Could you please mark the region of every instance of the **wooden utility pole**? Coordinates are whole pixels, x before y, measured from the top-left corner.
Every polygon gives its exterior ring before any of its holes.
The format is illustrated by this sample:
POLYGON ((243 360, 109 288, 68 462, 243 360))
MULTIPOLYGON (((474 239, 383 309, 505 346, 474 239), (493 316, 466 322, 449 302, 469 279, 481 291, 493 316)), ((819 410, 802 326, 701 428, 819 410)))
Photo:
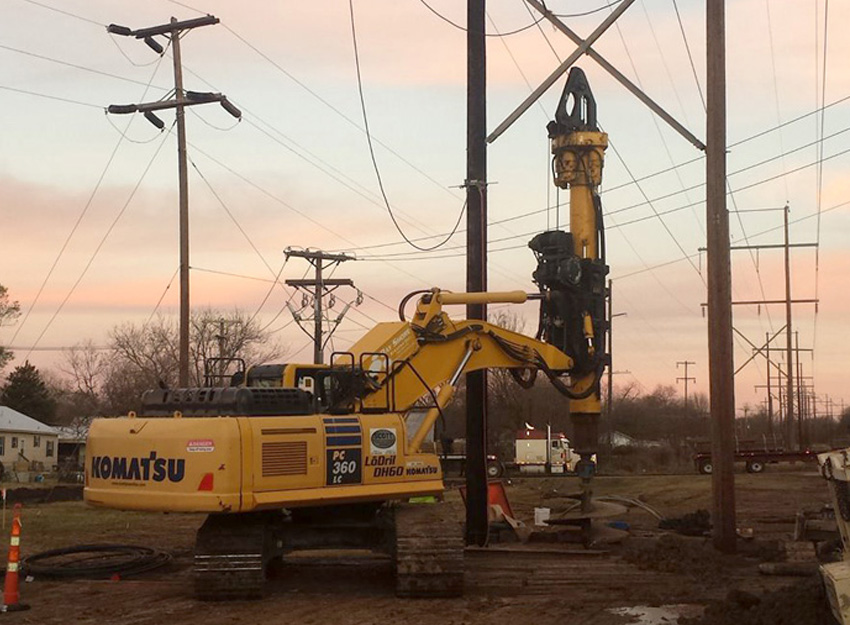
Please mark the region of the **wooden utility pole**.
POLYGON ((734 460, 734 428, 735 412, 730 248, 728 212, 726 206, 726 100, 725 53, 725 0, 706 0, 707 82, 706 205, 708 277, 707 283, 710 398, 712 445, 713 542, 716 549, 728 553, 736 551, 736 520, 733 464, 734 460))
POLYGON ((284 251, 287 260, 292 257, 304 258, 314 266, 314 279, 287 279, 286 284, 304 292, 313 299, 313 317, 305 319, 288 302, 287 305, 299 327, 312 337, 314 345, 314 364, 323 364, 324 346, 349 309, 349 303, 330 328, 326 338, 323 328, 324 320, 323 299, 341 286, 354 287, 354 282, 350 279, 324 278, 324 270, 343 262, 357 259, 351 255, 327 253, 320 250, 296 250, 288 248, 284 251), (304 322, 313 320, 313 329, 312 334, 305 328, 304 322))
MULTIPOLYGON (((486 91, 485 0, 467 0, 467 174, 465 183, 467 198, 467 265, 466 288, 468 292, 484 292, 487 287, 487 232, 486 91)), ((466 479, 467 494, 466 507, 466 544, 485 545, 488 537, 486 454, 487 398, 486 391, 486 370, 466 374, 466 430, 467 446, 466 479)), ((468 319, 486 320, 487 314, 486 306, 482 304, 469 304, 466 311, 468 319)))
MULTIPOLYGON (((179 260, 180 299, 179 314, 179 387, 188 387, 189 361, 190 298, 189 283, 189 225, 188 202, 188 169, 186 147, 185 114, 185 94, 183 90, 182 67, 180 44, 181 31, 174 28, 171 32, 171 39, 174 73, 178 151, 179 191, 179 245, 180 249, 179 260)), ((178 21, 172 16, 171 21, 172 26, 178 21)))
POLYGON ((688 370, 690 365, 696 365, 695 361, 677 361, 677 370, 681 364, 684 366, 684 376, 676 378, 677 383, 680 381, 684 381, 684 403, 685 413, 687 413, 688 403, 688 386, 690 381, 696 382, 696 378, 688 376, 688 370))
POLYGON ((220 20, 210 14, 200 18, 180 21, 173 17, 168 24, 135 30, 111 23, 107 28, 108 33, 134 37, 142 40, 159 55, 164 54, 164 49, 153 37, 164 36, 169 39, 172 49, 175 92, 174 99, 134 105, 112 105, 107 108, 109 113, 121 114, 141 112, 153 124, 161 130, 165 125, 153 112, 158 110, 175 108, 178 144, 179 201, 179 269, 180 281, 178 386, 187 388, 189 381, 189 352, 190 306, 189 274, 190 270, 189 249, 188 180, 185 122, 185 106, 218 101, 233 117, 241 118, 241 112, 221 94, 189 92, 184 91, 183 86, 180 40, 184 32, 202 26, 218 24, 220 20))

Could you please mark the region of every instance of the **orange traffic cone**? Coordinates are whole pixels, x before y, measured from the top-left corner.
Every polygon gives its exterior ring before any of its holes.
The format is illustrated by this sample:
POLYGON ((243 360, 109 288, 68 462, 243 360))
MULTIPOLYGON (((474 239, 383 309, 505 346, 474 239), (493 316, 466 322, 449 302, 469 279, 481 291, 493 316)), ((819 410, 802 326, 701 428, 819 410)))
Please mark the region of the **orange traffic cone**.
POLYGON ((21 528, 22 526, 20 517, 21 513, 21 503, 16 503, 14 507, 14 514, 12 524, 10 546, 8 557, 7 571, 5 576, 4 593, 4 600, 2 608, 3 612, 19 611, 29 609, 30 605, 20 604, 19 581, 20 541, 21 528))

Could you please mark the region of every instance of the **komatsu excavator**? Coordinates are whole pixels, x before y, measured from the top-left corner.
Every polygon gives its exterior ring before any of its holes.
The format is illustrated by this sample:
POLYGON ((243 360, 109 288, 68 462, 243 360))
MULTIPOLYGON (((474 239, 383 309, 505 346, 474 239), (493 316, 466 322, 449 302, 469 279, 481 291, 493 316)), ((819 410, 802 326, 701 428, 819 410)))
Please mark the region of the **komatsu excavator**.
POLYGON ((464 373, 485 368, 509 368, 518 383, 528 388, 540 372, 573 402, 574 439, 582 459, 578 469, 587 498, 596 445, 596 423, 599 412, 599 380, 605 364, 605 267, 600 206, 597 193, 606 138, 595 126, 595 105, 583 74, 573 68, 551 131, 557 183, 571 188, 571 232, 549 231, 536 236, 529 245, 538 259, 534 278, 540 292, 454 293, 436 289, 411 294, 401 302, 398 321, 377 324, 347 352, 334 354, 329 365, 287 364, 249 370, 241 386, 214 388, 159 389, 146 392, 139 414, 94 420, 88 437, 85 498, 91 505, 131 510, 207 513, 195 545, 195 590, 202 600, 260 597, 265 579, 289 551, 307 548, 364 548, 386 551, 395 557, 399 596, 454 596, 462 593, 464 540, 460 515, 447 514, 448 504, 412 504, 410 498, 440 495, 444 489, 440 464, 432 443, 434 426, 464 373), (482 321, 450 318, 444 308, 469 303, 521 303, 531 299, 540 300, 540 328, 534 338, 482 321), (405 306, 414 295, 419 297, 410 320, 405 317, 405 306))

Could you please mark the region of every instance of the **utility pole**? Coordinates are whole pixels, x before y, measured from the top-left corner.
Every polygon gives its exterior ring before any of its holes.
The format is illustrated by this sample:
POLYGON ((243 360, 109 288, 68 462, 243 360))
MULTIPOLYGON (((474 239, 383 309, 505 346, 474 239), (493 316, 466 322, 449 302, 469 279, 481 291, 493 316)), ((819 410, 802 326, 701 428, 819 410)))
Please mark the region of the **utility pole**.
MULTIPOLYGON (((471 292, 484 292, 487 288, 487 177, 486 126, 486 67, 485 0, 467 0, 467 172, 465 181, 467 204, 467 250, 466 291, 471 292)), ((488 538, 488 515, 486 463, 487 400, 486 387, 487 381, 486 370, 467 373, 466 378, 466 426, 467 448, 466 477, 467 496, 466 507, 466 544, 484 546, 488 538)), ((485 304, 467 304, 467 319, 487 320, 487 309, 485 304)))
POLYGON ((688 370, 690 365, 695 365, 696 363, 692 361, 677 361, 677 371, 680 365, 684 365, 684 377, 676 377, 677 382, 684 380, 684 404, 685 412, 687 415, 688 401, 688 385, 690 380, 696 383, 696 377, 688 377, 688 370))
POLYGON ((774 438, 773 425, 773 400, 771 386, 770 352, 770 339, 769 332, 765 332, 766 340, 765 344, 766 348, 766 358, 768 365, 766 369, 767 378, 766 382, 767 390, 767 403, 768 425, 768 431, 772 439, 774 438))
POLYGON ((180 40, 184 32, 203 26, 218 24, 220 20, 210 14, 200 18, 179 21, 172 17, 169 23, 148 28, 132 30, 124 26, 111 24, 106 28, 109 33, 142 39, 147 45, 160 55, 164 54, 164 49, 153 37, 162 36, 170 40, 172 50, 175 86, 173 99, 140 104, 120 105, 110 105, 107 110, 113 114, 143 113, 146 119, 162 131, 165 123, 155 115, 154 111, 166 109, 176 109, 176 119, 178 143, 179 197, 180 296, 179 347, 179 387, 187 387, 189 375, 189 332, 190 328, 189 261, 188 172, 187 166, 185 120, 185 106, 213 102, 218 102, 234 117, 241 119, 241 112, 221 94, 211 93, 185 92, 183 88, 180 40))
MULTIPOLYGON (((347 304, 341 314, 332 322, 326 337, 324 331, 324 314, 323 301, 326 296, 334 297, 333 292, 341 286, 354 287, 352 279, 324 278, 324 271, 336 265, 356 258, 346 254, 337 254, 327 253, 320 250, 295 250, 288 247, 284 252, 287 259, 294 257, 306 259, 314 268, 314 279, 286 279, 286 284, 306 293, 304 309, 312 297, 313 314, 312 318, 305 318, 288 301, 287 306, 301 329, 313 339, 314 347, 314 364, 323 364, 324 346, 344 317, 352 304, 347 304), (312 335, 305 327, 305 322, 313 321, 312 335)), ((361 296, 358 291, 356 303, 360 304, 361 296)))
POLYGON ((726 203, 726 86, 725 63, 725 0, 706 0, 707 84, 706 205, 708 281, 708 324, 710 399, 712 442, 713 545, 720 551, 732 554, 736 549, 736 520, 734 478, 734 433, 735 407, 729 219, 726 203))
POLYGON ((798 437, 799 449, 803 449, 806 445, 805 426, 804 421, 805 417, 803 403, 803 379, 802 362, 799 356, 799 333, 795 331, 795 349, 797 360, 796 359, 797 392, 797 413, 798 437))
POLYGON ((784 236, 785 248, 784 252, 785 270, 786 347, 787 378, 786 383, 786 401, 787 405, 785 427, 786 437, 789 447, 793 446, 794 397, 793 376, 792 329, 791 288, 789 234, 789 208, 786 204, 783 212, 784 220, 784 236))
POLYGON ((610 278, 608 281, 608 311, 607 316, 609 323, 607 338, 608 343, 607 350, 609 357, 607 376, 607 396, 606 409, 609 433, 608 440, 610 446, 613 434, 613 423, 612 419, 613 403, 613 376, 614 372, 613 363, 613 320, 615 317, 626 316, 627 312, 613 313, 613 282, 610 278))

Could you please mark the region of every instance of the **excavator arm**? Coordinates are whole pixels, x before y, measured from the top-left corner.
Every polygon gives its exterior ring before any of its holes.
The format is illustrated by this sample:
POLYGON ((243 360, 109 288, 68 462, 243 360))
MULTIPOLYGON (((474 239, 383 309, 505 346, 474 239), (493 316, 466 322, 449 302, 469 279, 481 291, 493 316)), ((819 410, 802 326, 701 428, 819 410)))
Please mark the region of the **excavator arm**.
POLYGON ((567 387, 560 379, 573 368, 573 360, 556 346, 488 322, 476 320, 453 320, 443 311, 443 306, 478 302, 495 303, 524 303, 530 296, 522 291, 499 293, 449 293, 435 288, 421 294, 412 318, 408 322, 404 317, 403 304, 400 313, 401 321, 379 324, 352 347, 351 351, 366 381, 360 401, 362 412, 388 410, 407 413, 422 399, 430 397, 430 407, 409 441, 411 448, 417 450, 444 407, 450 402, 461 374, 476 370, 498 368, 511 369, 518 383, 527 387, 533 383, 538 371, 542 371, 556 386, 567 387))

